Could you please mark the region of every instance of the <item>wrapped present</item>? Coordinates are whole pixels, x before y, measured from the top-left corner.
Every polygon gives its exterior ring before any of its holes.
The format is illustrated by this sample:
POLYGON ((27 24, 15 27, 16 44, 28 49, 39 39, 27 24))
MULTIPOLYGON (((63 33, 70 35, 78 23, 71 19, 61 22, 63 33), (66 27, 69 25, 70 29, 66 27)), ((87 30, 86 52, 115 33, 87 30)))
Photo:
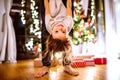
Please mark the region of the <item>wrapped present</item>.
POLYGON ((43 66, 41 58, 38 58, 34 59, 34 67, 42 67, 43 66))
POLYGON ((79 60, 83 59, 79 56, 72 56, 72 61, 79 60))
POLYGON ((98 57, 96 58, 94 58, 95 64, 106 64, 107 62, 107 58, 105 57, 99 57, 101 58, 98 57))
POLYGON ((84 60, 80 59, 79 60, 75 60, 71 62, 71 66, 74 68, 82 67, 86 67, 84 66, 86 65, 84 60))
POLYGON ((74 60, 77 59, 75 60, 80 59, 84 59, 88 58, 86 59, 90 58, 89 59, 94 57, 94 55, 80 55, 76 56, 72 56, 73 61, 74 60))
POLYGON ((89 58, 91 59, 84 59, 84 60, 86 64, 86 66, 95 66, 95 63, 93 58, 89 58))

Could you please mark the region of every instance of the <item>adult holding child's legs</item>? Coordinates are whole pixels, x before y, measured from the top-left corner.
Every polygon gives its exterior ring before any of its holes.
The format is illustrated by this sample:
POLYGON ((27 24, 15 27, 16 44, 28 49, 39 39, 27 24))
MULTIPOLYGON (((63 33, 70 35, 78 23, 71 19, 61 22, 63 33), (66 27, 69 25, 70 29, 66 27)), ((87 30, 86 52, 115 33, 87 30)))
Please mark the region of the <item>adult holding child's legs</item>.
MULTIPOLYGON (((78 71, 77 73, 70 65, 71 61, 70 59, 70 55, 72 54, 72 49, 69 37, 69 33, 71 30, 73 26, 72 12, 71 7, 72 7, 72 3, 71 0, 67 0, 67 4, 66 5, 67 7, 64 6, 61 0, 54 0, 52 1, 61 1, 60 5, 62 6, 59 8, 58 9, 57 7, 58 11, 57 15, 53 13, 52 13, 54 16, 55 17, 51 16, 51 12, 50 7, 51 6, 48 1, 48 0, 44 0, 45 10, 45 20, 46 28, 50 35, 48 37, 45 44, 46 44, 46 48, 44 52, 43 53, 43 58, 42 60, 43 66, 36 74, 35 72, 35 77, 40 77, 44 75, 49 72, 49 70, 51 63, 51 59, 52 53, 54 56, 56 52, 62 51, 63 53, 63 63, 64 71, 70 74, 75 76, 78 75, 78 71), (64 10, 65 12, 61 14, 61 11, 64 10)), ((53 8, 55 9, 57 8, 55 6, 56 5, 51 5, 55 7, 53 8)), ((52 0, 50 0, 51 2, 52 0)))

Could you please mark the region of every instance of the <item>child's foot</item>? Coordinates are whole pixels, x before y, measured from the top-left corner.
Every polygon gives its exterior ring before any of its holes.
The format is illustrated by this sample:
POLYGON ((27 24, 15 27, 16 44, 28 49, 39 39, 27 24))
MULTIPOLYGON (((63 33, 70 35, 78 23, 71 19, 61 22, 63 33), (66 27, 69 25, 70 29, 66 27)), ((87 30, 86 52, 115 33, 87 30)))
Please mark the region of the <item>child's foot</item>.
POLYGON ((64 71, 69 74, 75 76, 76 76, 80 74, 72 68, 72 67, 68 65, 69 66, 65 66, 64 68, 64 71))
POLYGON ((48 73, 49 72, 49 68, 45 66, 44 66, 40 69, 41 70, 34 74, 36 75, 34 75, 36 78, 41 77, 48 73))

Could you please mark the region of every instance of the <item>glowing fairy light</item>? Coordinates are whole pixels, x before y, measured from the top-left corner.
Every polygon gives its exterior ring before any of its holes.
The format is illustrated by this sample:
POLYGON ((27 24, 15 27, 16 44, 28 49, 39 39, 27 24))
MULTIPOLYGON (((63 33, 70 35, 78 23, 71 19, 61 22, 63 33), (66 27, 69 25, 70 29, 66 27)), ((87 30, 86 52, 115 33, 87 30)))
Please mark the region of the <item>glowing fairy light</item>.
POLYGON ((31 28, 30 31, 32 33, 35 35, 37 34, 37 37, 40 38, 40 35, 38 34, 40 30, 40 26, 38 16, 38 10, 37 12, 38 6, 37 7, 35 1, 31 0, 31 4, 30 7, 32 15, 33 22, 34 28, 31 28))
POLYGON ((33 48, 33 38, 29 38, 31 39, 26 43, 26 47, 28 50, 32 50, 33 48))
POLYGON ((87 20, 83 19, 85 18, 85 13, 82 12, 86 10, 86 8, 83 4, 85 3, 83 1, 85 0, 74 0, 74 16, 73 20, 74 20, 73 35, 73 43, 77 45, 82 44, 85 42, 93 42, 96 36, 96 28, 93 28, 94 25, 95 27, 95 17, 96 19, 95 14, 95 1, 93 0, 89 0, 90 2, 90 4, 88 5, 90 5, 88 9, 90 9, 89 14, 87 14, 87 20))
MULTIPOLYGON (((30 0, 30 6, 31 14, 32 22, 29 26, 29 32, 27 33, 37 36, 37 38, 41 40, 41 27, 39 23, 39 15, 38 8, 37 4, 35 0, 30 0)), ((27 41, 25 45, 27 49, 28 50, 32 50, 34 45, 35 44, 33 44, 35 39, 33 38, 29 38, 31 39, 27 41)), ((26 25, 26 16, 25 18, 26 14, 26 12, 23 8, 21 11, 21 19, 24 25, 25 23, 26 25)), ((24 8, 26 5, 26 0, 22 0, 21 2, 21 6, 24 8)), ((41 51, 41 50, 42 49, 38 50, 41 51)), ((40 43, 40 45, 41 45, 41 44, 40 43)))
MULTIPOLYGON (((22 9, 21 12, 21 19, 24 25, 26 23, 25 16, 26 11, 22 9)), ((21 1, 21 6, 24 7, 25 7, 25 5, 26 1, 24 0, 21 1)))

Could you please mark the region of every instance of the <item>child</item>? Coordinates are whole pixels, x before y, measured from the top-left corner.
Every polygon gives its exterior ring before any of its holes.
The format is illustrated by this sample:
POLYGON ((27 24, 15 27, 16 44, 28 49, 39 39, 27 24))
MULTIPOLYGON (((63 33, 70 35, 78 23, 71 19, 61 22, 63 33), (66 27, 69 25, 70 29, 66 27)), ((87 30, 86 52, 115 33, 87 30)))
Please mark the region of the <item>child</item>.
POLYGON ((64 71, 70 74, 75 76, 79 74, 79 73, 74 70, 70 65, 71 61, 70 60, 70 56, 72 52, 72 50, 70 42, 68 35, 73 26, 72 13, 71 6, 72 8, 72 2, 71 0, 67 0, 67 3, 66 8, 64 5, 61 0, 50 0, 50 2, 49 4, 48 0, 44 0, 45 10, 45 20, 46 28, 50 34, 47 39, 45 45, 46 43, 46 48, 44 54, 43 53, 43 58, 42 60, 43 66, 40 71, 39 70, 36 74, 35 72, 35 77, 40 77, 44 75, 49 72, 49 70, 51 63, 51 57, 52 53, 53 55, 57 52, 59 51, 63 51, 63 61, 64 71), (59 6, 57 5, 58 3, 59 5, 59 6), (60 2, 57 2, 58 1, 60 2), (50 8, 49 6, 50 5, 50 8), (55 11, 57 12, 54 12, 55 11))
MULTIPOLYGON (((46 5, 45 8, 45 22, 47 31, 51 34, 54 39, 57 39, 62 40, 62 41, 67 39, 68 35, 71 30, 73 26, 72 13, 71 7, 72 7, 71 5, 72 3, 67 4, 67 10, 65 7, 63 3, 62 4, 62 0, 50 0, 50 4, 51 4, 49 9, 49 3, 44 4, 46 5), (55 6, 58 5, 60 6, 55 6)), ((67 1, 70 2, 72 1, 67 1)))

